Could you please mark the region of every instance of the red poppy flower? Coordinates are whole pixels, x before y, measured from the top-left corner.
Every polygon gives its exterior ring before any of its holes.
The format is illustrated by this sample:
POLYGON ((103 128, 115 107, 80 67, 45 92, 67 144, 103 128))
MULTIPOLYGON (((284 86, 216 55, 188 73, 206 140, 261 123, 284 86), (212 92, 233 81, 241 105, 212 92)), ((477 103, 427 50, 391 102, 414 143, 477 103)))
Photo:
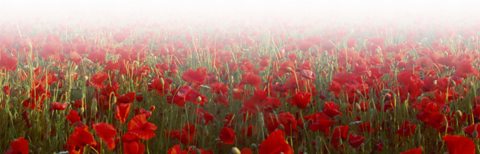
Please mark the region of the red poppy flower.
POLYGON ((43 44, 43 50, 40 50, 39 53, 40 56, 45 59, 49 59, 50 58, 54 60, 59 60, 60 58, 60 52, 63 46, 63 44, 61 41, 59 36, 57 35, 48 35, 46 39, 46 42, 49 42, 43 44))
POLYGON ((113 61, 109 61, 104 64, 104 69, 102 70, 107 71, 112 71, 120 69, 120 63, 119 61, 115 62, 113 61))
POLYGON ((31 90, 30 88, 30 98, 24 101, 23 104, 24 107, 27 107, 31 109, 36 109, 34 108, 42 109, 44 100, 50 97, 51 95, 50 91, 45 88, 41 81, 34 80, 34 88, 33 86, 31 90))
POLYGON ((290 146, 285 139, 284 134, 284 132, 280 130, 277 130, 273 132, 269 134, 269 135, 259 146, 259 154, 277 154, 281 153, 286 154, 293 154, 293 150, 290 146))
POLYGON ((200 148, 195 148, 191 147, 191 151, 189 148, 189 153, 193 153, 208 154, 214 154, 212 150, 207 150, 200 148))
POLYGON ((100 93, 101 95, 107 98, 111 98, 112 93, 113 95, 118 96, 117 92, 120 87, 119 83, 115 81, 111 81, 113 82, 110 84, 105 85, 101 90, 100 93))
POLYGON ((148 140, 154 137, 155 135, 155 131, 157 128, 158 127, 154 124, 147 121, 146 115, 142 114, 134 116, 129 122, 128 125, 128 132, 137 136, 141 139, 146 140, 148 140))
POLYGON ((22 117, 27 127, 27 128, 31 128, 32 126, 31 122, 30 121, 29 115, 27 111, 23 111, 22 113, 22 117))
POLYGON ((136 96, 135 92, 130 92, 123 95, 117 97, 116 106, 115 118, 121 122, 122 123, 124 123, 130 112, 130 109, 131 105, 135 100, 136 96))
POLYGON ((253 151, 249 148, 242 148, 241 150, 241 154, 253 154, 253 151))
POLYGON ((455 68, 455 76, 461 77, 463 78, 468 76, 469 75, 477 75, 479 74, 477 70, 472 65, 472 59, 468 58, 463 59, 465 60, 461 60, 457 61, 455 68))
POLYGON ((138 102, 142 102, 144 99, 143 95, 139 94, 137 96, 136 94, 135 100, 138 102))
POLYGON ((131 133, 127 132, 126 134, 122 136, 123 153, 126 154, 143 154, 145 151, 145 145, 142 143, 141 143, 139 138, 135 135, 131 133))
POLYGON ((204 67, 200 67, 195 70, 189 69, 185 71, 182 75, 182 79, 187 82, 194 84, 199 85, 203 84, 206 79, 207 75, 207 69, 204 67))
POLYGON ((24 137, 20 137, 16 139, 15 139, 10 143, 10 147, 9 148, 5 153, 6 154, 28 154, 29 152, 29 146, 28 139, 27 141, 24 137))
POLYGON ((429 126, 430 126, 438 130, 439 131, 444 131, 445 129, 444 130, 446 116, 441 113, 442 112, 436 111, 432 111, 429 109, 427 109, 417 114, 417 118, 429 126))
POLYGON ((473 124, 464 128, 464 132, 474 138, 480 138, 480 134, 479 136, 480 130, 480 124, 473 124))
POLYGON ((284 74, 292 72, 295 70, 295 66, 294 62, 290 61, 285 61, 287 62, 283 62, 280 66, 280 70, 279 75, 282 76, 284 74))
POLYGON ((115 118, 121 122, 122 124, 125 123, 130 111, 131 104, 127 103, 128 104, 120 104, 120 103, 116 105, 115 112, 115 118))
POLYGON ((89 80, 90 85, 91 85, 97 89, 102 89, 104 87, 103 83, 107 78, 108 80, 108 74, 104 72, 99 72, 91 76, 91 78, 89 80))
POLYGON ((143 65, 145 66, 142 66, 138 68, 139 67, 135 68, 134 67, 134 72, 132 73, 136 76, 141 77, 147 76, 150 72, 151 70, 149 66, 143 65))
POLYGON ((192 146, 187 149, 188 150, 183 150, 180 145, 181 144, 177 144, 168 149, 167 154, 213 154, 213 151, 210 150, 206 150, 201 148, 192 147, 192 146))
POLYGON ((357 96, 359 92, 366 95, 369 89, 368 85, 364 83, 364 81, 361 76, 361 75, 357 73, 353 73, 339 72, 334 75, 333 80, 330 85, 329 88, 330 91, 333 92, 336 97, 340 96, 341 92, 342 93, 346 94, 350 103, 355 102, 358 98, 357 96))
POLYGON ((92 51, 94 52, 90 52, 88 56, 88 60, 89 59, 94 62, 100 63, 104 63, 105 61, 106 56, 106 52, 104 51, 92 51))
POLYGON ((312 94, 308 92, 298 92, 291 98, 290 102, 291 104, 296 106, 302 109, 306 108, 311 101, 312 94))
POLYGON ((401 154, 422 154, 422 147, 420 147, 416 148, 410 149, 400 153, 401 154))
POLYGON ((96 146, 97 143, 94 138, 92 134, 89 132, 88 127, 84 126, 79 126, 75 128, 72 134, 68 137, 67 142, 67 148, 70 154, 71 153, 79 153, 79 154, 83 153, 84 146, 88 145, 92 146, 96 146))
POLYGON ((196 112, 197 118, 197 123, 201 123, 207 125, 214 119, 214 115, 210 113, 202 108, 197 108, 196 112))
POLYGON ((194 89, 189 86, 183 86, 174 90, 172 90, 172 95, 174 96, 167 96, 167 102, 169 103, 173 103, 178 106, 183 107, 186 103, 186 97, 188 93, 194 89))
POLYGON ((165 95, 170 89, 170 85, 172 82, 172 80, 163 78, 154 78, 148 85, 148 89, 149 91, 154 90, 161 96, 165 95))
POLYGON ((252 72, 257 73, 258 71, 254 65, 250 60, 244 59, 238 64, 240 65, 238 65, 243 72, 252 72))
POLYGON ((338 97, 340 94, 342 90, 342 87, 341 83, 340 83, 336 81, 332 81, 329 87, 329 91, 333 92, 336 97, 338 97))
POLYGON ((443 139, 446 143, 449 154, 475 154, 475 146, 474 142, 470 139, 466 137, 462 136, 454 135, 447 135, 443 137, 443 139))
POLYGON ((314 72, 310 70, 303 69, 301 70, 300 71, 301 76, 307 79, 313 79, 315 78, 315 74, 314 72))
POLYGON ((196 104, 203 106, 208 99, 203 95, 197 91, 196 90, 192 90, 190 91, 189 91, 185 97, 185 100, 189 102, 193 102, 191 103, 196 104))
POLYGON ((72 53, 71 51, 69 55, 70 59, 71 60, 76 64, 78 65, 81 61, 82 60, 82 56, 77 52, 73 51, 72 53))
POLYGON ((57 82, 59 80, 56 74, 52 73, 53 72, 49 72, 43 76, 40 81, 42 82, 40 83, 46 83, 48 85, 52 85, 52 84, 57 82))
POLYGON ((215 97, 214 100, 215 103, 220 104, 226 107, 230 106, 229 105, 228 97, 224 95, 219 95, 215 97))
POLYGON ((134 92, 131 92, 124 94, 118 97, 117 98, 117 102, 115 103, 120 103, 124 104, 128 103, 132 103, 134 102, 136 97, 136 93, 134 92))
POLYGON ((264 120, 269 131, 273 131, 278 128, 280 128, 286 132, 289 135, 297 131, 297 121, 295 117, 295 116, 288 112, 282 112, 277 115, 276 115, 272 113, 264 113, 264 120))
POLYGON ((348 141, 351 146, 355 148, 357 148, 364 143, 365 138, 364 137, 360 135, 350 134, 348 138, 348 141))
POLYGON ((224 124, 224 128, 226 126, 231 126, 233 121, 234 115, 233 113, 230 113, 226 115, 223 120, 224 124))
POLYGON ((177 139, 181 141, 181 143, 185 144, 189 144, 193 142, 194 142, 196 131, 195 125, 191 124, 187 124, 180 130, 181 131, 177 130, 170 131, 166 134, 171 138, 177 139))
POLYGON ((297 121, 294 115, 293 115, 289 112, 282 112, 278 114, 279 123, 284 127, 284 129, 288 135, 289 135, 297 131, 297 121))
POLYGON ((277 115, 273 114, 274 113, 270 113, 266 112, 268 113, 264 113, 264 120, 265 124, 267 127, 268 131, 272 132, 278 128, 280 124, 278 118, 277 120, 277 115))
POLYGON ((97 123, 93 125, 93 128, 98 136, 107 144, 108 148, 108 149, 113 150, 115 147, 115 139, 117 132, 114 126, 111 125, 107 123, 97 123))
POLYGON ((211 84, 210 85, 211 91, 214 93, 224 95, 222 94, 227 94, 228 90, 228 88, 226 84, 219 82, 215 82, 211 84))
POLYGON ((233 93, 232 95, 233 95, 232 97, 237 100, 244 100, 245 94, 246 92, 243 86, 238 85, 236 86, 232 89, 233 93))
POLYGON ((67 103, 53 102, 51 105, 51 110, 65 110, 68 105, 67 103))
POLYGON ((404 121, 400 127, 397 131, 396 133, 401 136, 407 137, 413 135, 415 133, 416 125, 411 123, 410 121, 404 121))
POLYGON ((191 102, 195 104, 204 105, 204 104, 207 100, 207 98, 203 95, 189 86, 183 86, 175 90, 172 91, 173 95, 174 96, 167 96, 167 102, 169 103, 173 103, 178 106, 182 107, 184 106, 186 102, 191 102))
POLYGON ((377 143, 374 145, 374 150, 380 152, 382 152, 384 148, 384 144, 381 142, 377 143))
POLYGON ((223 127, 221 130, 219 137, 222 143, 225 144, 230 144, 228 145, 234 144, 235 138, 235 133, 233 129, 228 127, 223 127))
POLYGON ((423 82, 417 74, 411 73, 414 72, 410 70, 406 70, 401 72, 397 75, 398 81, 402 86, 400 90, 402 98, 402 100, 405 100, 406 96, 409 96, 411 100, 412 99, 416 99, 419 95, 420 96, 422 92, 422 88, 424 84, 423 82))
POLYGON ((254 114, 258 112, 259 111, 272 111, 272 110, 281 106, 281 103, 279 99, 275 97, 272 97, 268 96, 266 91, 260 90, 255 90, 254 92, 254 96, 244 102, 241 109, 239 110, 243 113, 249 113, 254 114))
POLYGON ((261 77, 259 75, 249 72, 246 73, 242 75, 242 79, 241 84, 243 85, 247 84, 245 85, 250 85, 255 87, 259 87, 261 85, 262 81, 261 77))
POLYGON ((66 118, 70 123, 71 126, 73 124, 81 121, 81 118, 76 110, 71 110, 67 116, 66 118))
POLYGON ((143 108, 135 109, 135 115, 145 114, 143 115, 145 115, 147 119, 152 115, 152 111, 156 110, 155 109, 155 106, 152 105, 150 109, 151 110, 147 110, 143 108))
POLYGON ((12 56, 7 55, 7 53, 1 52, 0 55, 0 69, 4 69, 10 71, 16 70, 18 61, 17 62, 17 58, 12 56))
POLYGON ((78 109, 82 107, 82 105, 85 105, 85 107, 87 106, 83 103, 82 99, 77 99, 77 101, 76 99, 72 105, 74 109, 78 109))
POLYGON ((331 141, 334 146, 335 147, 339 147, 340 145, 340 139, 345 140, 346 140, 348 136, 349 126, 347 125, 343 125, 345 126, 341 126, 335 127, 334 131, 333 129, 332 139, 331 141))
POLYGON ((308 115, 303 118, 308 121, 309 121, 309 129, 312 131, 321 131, 326 134, 328 134, 330 130, 330 128, 334 123, 334 121, 328 116, 324 113, 323 112, 319 112, 314 114, 308 115))
POLYGON ((358 125, 359 129, 359 131, 362 133, 366 133, 364 132, 368 133, 371 133, 375 131, 375 130, 376 129, 372 128, 371 123, 372 122, 366 121, 364 122, 363 122, 358 125))
POLYGON ((180 144, 177 144, 168 149, 167 154, 188 154, 188 152, 184 150, 182 150, 180 144))
POLYGON ((341 115, 341 113, 339 109, 339 107, 336 103, 329 101, 328 101, 324 103, 323 112, 329 116, 332 117, 334 117, 338 115, 341 115))
POLYGON ((476 104, 473 110, 473 114, 475 118, 480 119, 480 104, 476 104))
POLYGON ((254 135, 255 133, 256 135, 256 132, 253 125, 249 125, 242 128, 242 134, 248 137, 250 137, 254 135))
POLYGON ((10 86, 6 85, 3 87, 3 93, 4 91, 5 95, 9 96, 10 94, 10 86))

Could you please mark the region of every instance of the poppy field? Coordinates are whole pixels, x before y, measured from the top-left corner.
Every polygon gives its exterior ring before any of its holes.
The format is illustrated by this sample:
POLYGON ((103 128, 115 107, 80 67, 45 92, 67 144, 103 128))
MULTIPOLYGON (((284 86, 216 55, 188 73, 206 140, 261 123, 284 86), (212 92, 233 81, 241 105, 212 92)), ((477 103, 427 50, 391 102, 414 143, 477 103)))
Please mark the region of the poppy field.
POLYGON ((256 26, 245 24, 198 28, 173 24, 168 26, 160 24, 123 25, 118 27, 65 25, 53 26, 2 24, 0 31, 0 152, 11 154, 44 153, 61 153, 188 154, 230 153, 234 154, 355 153, 401 153, 410 154, 431 153, 472 154, 480 152, 480 73, 480 38, 478 26, 462 27, 439 27, 424 25, 408 26, 392 25, 370 26, 334 26, 307 24, 301 26, 288 24, 256 26))

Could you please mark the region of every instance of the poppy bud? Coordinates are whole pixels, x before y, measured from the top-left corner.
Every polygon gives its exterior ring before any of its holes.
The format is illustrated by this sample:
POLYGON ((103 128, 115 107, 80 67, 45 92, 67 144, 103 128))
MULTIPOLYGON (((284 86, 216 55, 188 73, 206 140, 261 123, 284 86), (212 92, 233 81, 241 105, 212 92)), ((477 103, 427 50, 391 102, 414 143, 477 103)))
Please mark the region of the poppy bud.
POLYGON ((291 67, 286 67, 286 70, 290 72, 294 72, 294 69, 291 67))
POLYGON ((386 93, 384 98, 386 99, 384 100, 391 100, 392 96, 392 94, 390 93, 386 93))
POLYGON ((463 115, 462 111, 458 110, 457 109, 456 114, 459 116, 457 117, 462 117, 463 115))
POLYGON ((165 80, 162 78, 160 78, 160 81, 161 85, 165 85, 165 80))
POLYGON ((361 110, 362 109, 359 103, 356 103, 355 106, 357 110, 361 110))
POLYGON ((240 150, 236 147, 233 147, 231 150, 232 154, 241 154, 240 150))
POLYGON ((250 145, 253 149, 255 149, 259 146, 257 144, 253 143, 250 145))

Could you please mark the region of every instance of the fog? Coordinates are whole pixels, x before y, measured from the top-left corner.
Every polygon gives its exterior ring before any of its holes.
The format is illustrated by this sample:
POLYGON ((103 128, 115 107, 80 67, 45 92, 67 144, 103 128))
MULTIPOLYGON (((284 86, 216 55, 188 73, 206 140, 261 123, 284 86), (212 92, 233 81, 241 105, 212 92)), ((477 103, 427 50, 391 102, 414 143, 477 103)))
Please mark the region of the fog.
POLYGON ((300 23, 312 21, 321 21, 333 23, 359 23, 368 24, 377 22, 414 23, 421 21, 430 23, 459 25, 466 24, 477 24, 480 18, 480 2, 470 1, 444 1, 426 0, 422 1, 408 0, 397 1, 387 0, 351 0, 329 1, 325 0, 315 1, 297 1, 291 0, 269 1, 227 1, 213 0, 199 1, 191 0, 169 1, 158 1, 148 0, 144 1, 122 0, 118 1, 108 0, 103 1, 87 0, 82 1, 66 0, 12 0, 0 2, 0 21, 5 22, 19 22, 44 21, 54 23, 64 23, 79 21, 94 23, 101 21, 110 21, 119 23, 138 22, 167 22, 171 21, 190 22, 201 22, 215 24, 220 24, 224 21, 249 22, 260 24, 271 21, 293 22, 300 23))

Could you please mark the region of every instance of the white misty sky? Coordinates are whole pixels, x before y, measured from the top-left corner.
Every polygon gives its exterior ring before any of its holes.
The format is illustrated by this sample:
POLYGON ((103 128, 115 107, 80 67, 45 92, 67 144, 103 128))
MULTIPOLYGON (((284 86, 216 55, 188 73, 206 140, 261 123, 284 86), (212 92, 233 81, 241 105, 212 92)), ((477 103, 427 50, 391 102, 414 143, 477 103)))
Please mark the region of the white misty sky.
POLYGON ((478 21, 480 14, 480 2, 473 1, 449 0, 302 0, 266 0, 262 1, 258 0, 175 0, 168 1, 162 0, 156 1, 150 0, 58 0, 8 0, 4 1, 0 1, 0 13, 5 18, 11 17, 12 18, 19 17, 23 18, 34 17, 52 18, 62 16, 87 18, 91 17, 100 18, 108 18, 112 16, 119 17, 134 17, 167 18, 181 17, 190 18, 226 17, 231 18, 256 18, 260 19, 273 17, 280 18, 289 18, 308 17, 312 18, 323 17, 336 18, 340 20, 348 20, 362 18, 399 18, 426 17, 424 18, 433 17, 441 19, 450 19, 457 18, 461 20, 473 20, 478 21))

